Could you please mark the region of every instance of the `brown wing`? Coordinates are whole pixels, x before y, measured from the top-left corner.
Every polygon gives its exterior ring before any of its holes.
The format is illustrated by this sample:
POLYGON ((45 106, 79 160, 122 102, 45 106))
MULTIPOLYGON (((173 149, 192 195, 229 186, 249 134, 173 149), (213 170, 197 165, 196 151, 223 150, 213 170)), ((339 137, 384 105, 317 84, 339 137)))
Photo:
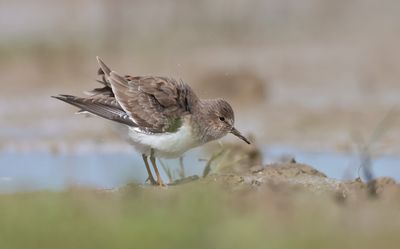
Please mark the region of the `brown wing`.
POLYGON ((187 99, 190 91, 192 91, 189 86, 182 82, 179 82, 170 78, 145 76, 147 77, 135 77, 127 76, 123 77, 112 71, 108 79, 116 99, 124 111, 130 116, 132 121, 138 125, 143 131, 155 133, 166 132, 174 132, 182 125, 182 116, 190 113, 190 107, 187 99))
POLYGON ((175 132, 182 124, 181 116, 191 113, 191 107, 197 98, 189 86, 182 82, 178 82, 173 79, 162 77, 135 77, 127 76, 123 77, 112 71, 97 57, 100 67, 98 74, 102 76, 102 80, 97 81, 104 85, 86 93, 91 96, 87 98, 82 98, 69 95, 59 95, 54 97, 77 107, 81 109, 80 112, 88 112, 107 119, 125 124, 140 129, 144 132, 158 133, 163 132, 175 132))

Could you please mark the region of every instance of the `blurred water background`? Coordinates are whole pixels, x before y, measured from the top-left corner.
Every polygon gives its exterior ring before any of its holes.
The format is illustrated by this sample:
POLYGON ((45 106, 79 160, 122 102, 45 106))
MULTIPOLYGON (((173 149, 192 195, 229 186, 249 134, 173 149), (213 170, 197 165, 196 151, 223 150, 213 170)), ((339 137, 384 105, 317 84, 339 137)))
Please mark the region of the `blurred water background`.
MULTIPOLYGON (((81 0, 65 1, 35 0, 0 1, 0 188, 9 192, 17 187, 26 189, 47 188, 59 189, 70 183, 109 188, 134 180, 143 181, 145 172, 137 154, 114 131, 109 121, 74 115, 75 109, 49 97, 59 93, 78 95, 96 86, 97 54, 118 72, 142 75, 164 75, 183 79, 193 86, 198 95, 205 98, 224 97, 232 104, 236 112, 237 127, 245 133, 252 136, 264 152, 264 162, 270 162, 280 155, 290 154, 313 166, 323 168, 334 178, 343 175, 343 167, 358 168, 354 161, 365 146, 376 164, 374 170, 381 172, 379 166, 387 168, 382 173, 400 178, 400 120, 400 51, 398 47, 400 39, 400 2, 395 0, 340 0, 336 1, 322 0, 228 0, 185 1, 181 0, 131 1, 122 0, 108 1, 81 0), (317 160, 312 152, 326 155, 322 161, 317 160), (390 162, 382 163, 387 157, 390 162)), ((194 173, 203 170, 197 159, 205 153, 201 150, 189 154, 186 164, 194 173)), ((222 142, 235 141, 233 137, 226 137, 222 142)))

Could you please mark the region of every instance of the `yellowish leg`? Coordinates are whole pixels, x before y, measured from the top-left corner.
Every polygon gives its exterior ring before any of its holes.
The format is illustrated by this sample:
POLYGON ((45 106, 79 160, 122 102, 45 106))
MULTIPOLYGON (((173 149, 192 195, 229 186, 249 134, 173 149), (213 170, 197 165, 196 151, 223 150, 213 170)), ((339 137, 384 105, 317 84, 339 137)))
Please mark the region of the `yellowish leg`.
POLYGON ((157 177, 157 181, 156 183, 160 186, 165 186, 165 184, 163 182, 157 167, 156 160, 154 156, 154 151, 153 149, 151 150, 150 161, 151 161, 155 172, 157 177))
POLYGON ((148 177, 146 181, 148 181, 149 180, 152 185, 156 185, 157 183, 154 178, 151 171, 150 167, 148 163, 147 156, 143 154, 142 153, 142 157, 145 164, 148 175, 148 177))

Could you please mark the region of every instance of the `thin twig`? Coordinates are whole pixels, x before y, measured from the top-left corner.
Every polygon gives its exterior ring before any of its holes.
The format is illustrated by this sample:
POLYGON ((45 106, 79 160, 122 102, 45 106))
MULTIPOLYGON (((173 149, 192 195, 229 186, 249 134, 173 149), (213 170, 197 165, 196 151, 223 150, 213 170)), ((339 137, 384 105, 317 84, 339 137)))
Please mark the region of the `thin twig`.
POLYGON ((183 159, 182 155, 179 159, 179 167, 180 165, 179 169, 178 174, 180 178, 181 179, 185 178, 185 170, 183 162, 183 159))
POLYGON ((168 176, 170 182, 173 182, 174 180, 173 174, 172 173, 169 167, 168 168, 162 160, 159 160, 160 163, 163 169, 167 175, 167 178, 168 176))
POLYGON ((371 149, 385 134, 389 129, 390 126, 394 120, 396 108, 394 107, 388 111, 383 118, 377 125, 373 131, 373 132, 367 143, 363 145, 361 143, 358 147, 358 152, 360 159, 360 165, 358 169, 358 173, 360 178, 360 171, 361 169, 366 179, 366 181, 369 185, 368 186, 369 192, 371 196, 376 196, 376 188, 374 180, 374 175, 372 171, 372 166, 371 149))
POLYGON ((207 162, 205 167, 203 171, 203 175, 202 177, 204 178, 208 176, 208 175, 211 171, 211 163, 217 158, 222 155, 225 151, 225 149, 221 149, 220 151, 212 155, 210 159, 207 162))

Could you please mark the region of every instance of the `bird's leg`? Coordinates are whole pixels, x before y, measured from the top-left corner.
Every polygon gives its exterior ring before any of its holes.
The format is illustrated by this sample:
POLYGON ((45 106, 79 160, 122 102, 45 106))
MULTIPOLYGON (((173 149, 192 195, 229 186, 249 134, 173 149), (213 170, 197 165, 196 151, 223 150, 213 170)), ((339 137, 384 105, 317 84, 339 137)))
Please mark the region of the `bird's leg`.
POLYGON ((160 186, 165 186, 165 184, 163 182, 157 167, 156 160, 154 156, 154 151, 155 150, 151 149, 150 161, 151 161, 157 177, 157 181, 156 183, 160 186))
POLYGON ((146 181, 148 181, 149 180, 152 185, 156 185, 157 183, 154 178, 151 171, 150 167, 148 163, 147 156, 144 154, 142 154, 142 157, 145 164, 148 175, 148 177, 146 181))

